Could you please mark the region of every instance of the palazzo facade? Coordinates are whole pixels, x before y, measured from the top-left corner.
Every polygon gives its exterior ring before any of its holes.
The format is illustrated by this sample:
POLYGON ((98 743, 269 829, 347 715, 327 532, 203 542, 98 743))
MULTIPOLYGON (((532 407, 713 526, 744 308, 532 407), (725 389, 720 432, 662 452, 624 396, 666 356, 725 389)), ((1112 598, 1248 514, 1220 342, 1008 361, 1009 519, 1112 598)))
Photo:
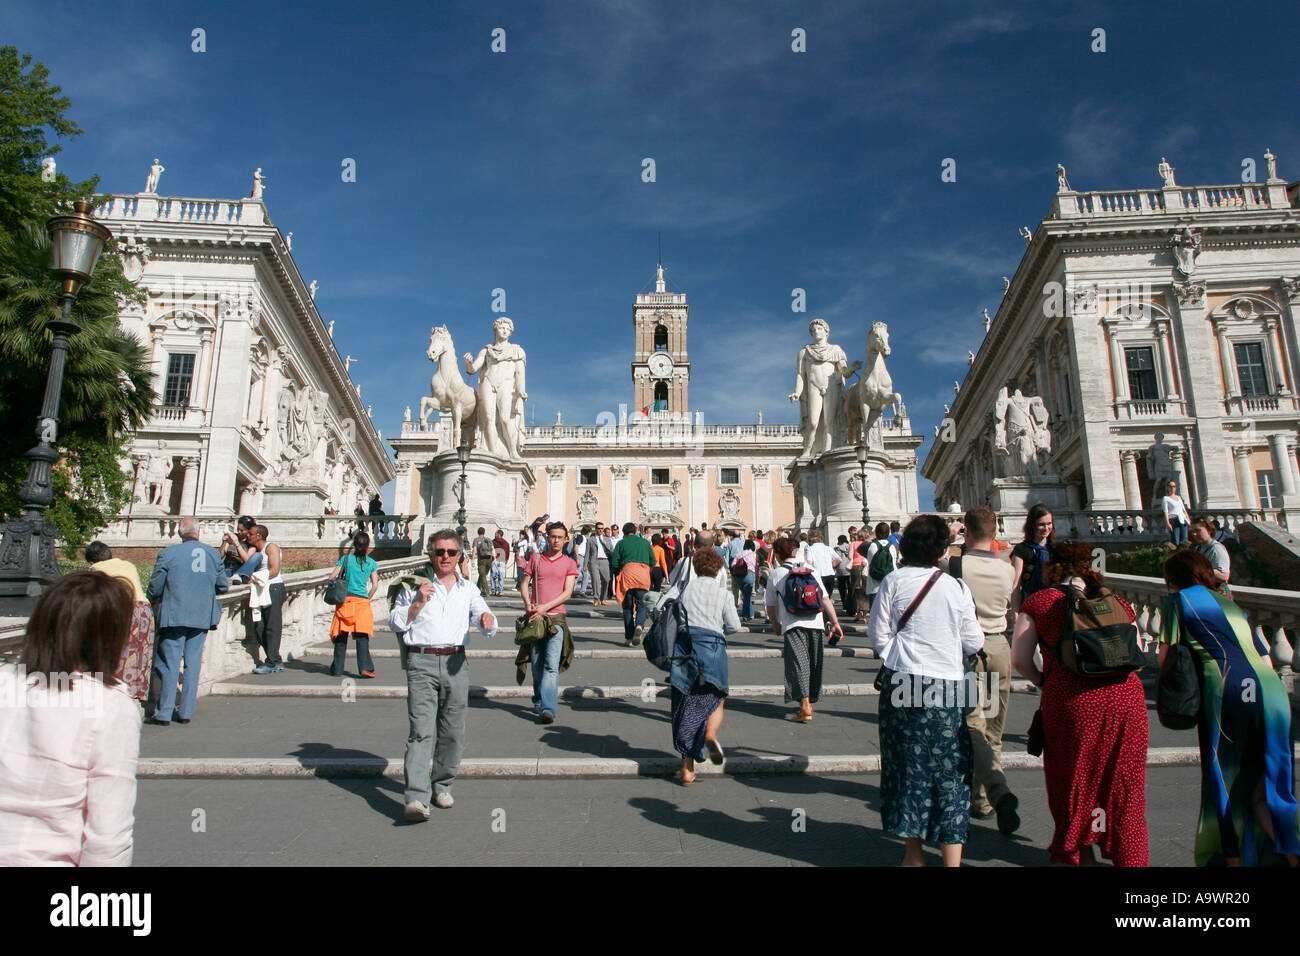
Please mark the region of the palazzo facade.
POLYGON ((128 277, 148 293, 145 304, 123 303, 119 323, 148 349, 159 400, 149 420, 131 437, 129 469, 136 477, 136 499, 102 537, 110 544, 153 546, 169 543, 176 515, 197 515, 208 540, 241 513, 312 517, 336 510, 345 515, 394 476, 392 464, 344 363, 281 234, 271 222, 262 199, 208 200, 143 194, 102 196, 95 217, 113 232, 128 277))
MULTIPOLYGON (((1009 286, 921 471, 936 484, 936 508, 991 502, 1000 467, 994 411, 1001 389, 1041 397, 1050 415, 1050 455, 1044 456, 1046 472, 1062 482, 1077 535, 1105 532, 1164 534, 1164 519, 1154 512, 1168 479, 1177 478, 1194 511, 1228 523, 1265 517, 1298 526, 1297 447, 1300 436, 1296 316, 1300 308, 1300 216, 1295 188, 1276 176, 1274 157, 1267 153, 1267 182, 1188 187, 1175 185, 1174 170, 1162 161, 1159 186, 1115 191, 1074 191, 1058 168, 1059 188, 1048 214, 1028 239, 1026 251, 1009 286)), ((1058 513, 1058 534, 1071 532, 1058 513)))

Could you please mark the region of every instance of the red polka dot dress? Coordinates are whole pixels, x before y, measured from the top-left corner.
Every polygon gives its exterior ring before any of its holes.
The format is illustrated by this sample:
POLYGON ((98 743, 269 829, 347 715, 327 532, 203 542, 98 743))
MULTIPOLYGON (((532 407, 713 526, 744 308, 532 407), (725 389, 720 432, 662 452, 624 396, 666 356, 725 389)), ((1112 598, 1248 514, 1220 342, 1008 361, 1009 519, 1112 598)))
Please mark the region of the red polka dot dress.
MULTIPOLYGON (((1053 862, 1078 864, 1080 847, 1097 844, 1102 855, 1118 866, 1148 866, 1149 854, 1145 810, 1145 775, 1149 730, 1145 693, 1137 672, 1115 681, 1083 678, 1067 670, 1050 650, 1059 644, 1066 607, 1064 592, 1050 587, 1033 594, 1020 608, 1034 619, 1040 644, 1044 644, 1042 703, 1044 738, 1043 758, 1049 807, 1056 825, 1049 852, 1053 862)), ((1123 602, 1132 620, 1132 607, 1123 602)))

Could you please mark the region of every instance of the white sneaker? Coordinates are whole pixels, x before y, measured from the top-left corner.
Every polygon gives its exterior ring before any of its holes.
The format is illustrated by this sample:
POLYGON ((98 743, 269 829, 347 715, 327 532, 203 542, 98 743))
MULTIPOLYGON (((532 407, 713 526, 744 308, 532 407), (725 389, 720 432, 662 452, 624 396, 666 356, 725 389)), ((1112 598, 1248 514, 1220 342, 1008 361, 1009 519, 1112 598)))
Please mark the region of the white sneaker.
POLYGON ((454 800, 452 796, 449 792, 440 792, 435 795, 435 805, 440 808, 445 809, 451 808, 454 804, 454 800))
POLYGON ((418 801, 414 801, 406 804, 404 811, 404 818, 409 822, 423 822, 429 820, 431 812, 428 806, 418 801))

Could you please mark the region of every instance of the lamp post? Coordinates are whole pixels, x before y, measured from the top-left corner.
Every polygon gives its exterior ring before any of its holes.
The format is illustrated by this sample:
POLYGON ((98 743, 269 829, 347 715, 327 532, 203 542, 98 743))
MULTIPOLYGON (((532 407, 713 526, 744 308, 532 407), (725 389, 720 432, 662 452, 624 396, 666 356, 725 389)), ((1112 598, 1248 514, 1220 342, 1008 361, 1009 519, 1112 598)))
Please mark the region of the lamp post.
POLYGON ((465 526, 467 517, 465 509, 466 475, 466 467, 470 458, 470 446, 463 441, 456 449, 461 471, 457 484, 457 494, 459 506, 456 516, 458 530, 462 530, 465 526))
POLYGON ((856 446, 856 455, 860 468, 860 473, 862 508, 862 524, 864 528, 869 524, 869 513, 867 491, 867 483, 866 464, 868 456, 868 451, 865 443, 861 443, 856 446))
POLYGON ((91 218, 91 204, 86 200, 77 200, 72 214, 53 217, 46 223, 52 244, 52 272, 62 283, 61 318, 46 323, 54 338, 43 402, 36 428, 38 443, 24 454, 29 462, 27 477, 20 486, 19 498, 23 509, 22 517, 6 522, 2 529, 3 543, 0 547, 0 615, 27 616, 49 581, 60 574, 55 558, 56 529, 43 514, 53 501, 51 470, 59 455, 55 447, 58 435, 58 416, 69 338, 81 329, 71 318, 71 308, 82 286, 91 281, 95 265, 112 232, 91 218))

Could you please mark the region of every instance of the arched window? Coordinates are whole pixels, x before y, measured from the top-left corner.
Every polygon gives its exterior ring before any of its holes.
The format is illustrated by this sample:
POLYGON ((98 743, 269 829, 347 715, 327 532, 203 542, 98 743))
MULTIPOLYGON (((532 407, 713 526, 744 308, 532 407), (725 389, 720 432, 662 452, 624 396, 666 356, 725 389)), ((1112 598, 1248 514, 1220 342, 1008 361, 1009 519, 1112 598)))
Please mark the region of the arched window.
POLYGON ((659 381, 654 385, 654 410, 659 411, 667 410, 668 406, 668 386, 666 382, 659 381))
POLYGON ((668 348, 668 331, 662 323, 655 326, 653 341, 655 351, 666 351, 668 348))

